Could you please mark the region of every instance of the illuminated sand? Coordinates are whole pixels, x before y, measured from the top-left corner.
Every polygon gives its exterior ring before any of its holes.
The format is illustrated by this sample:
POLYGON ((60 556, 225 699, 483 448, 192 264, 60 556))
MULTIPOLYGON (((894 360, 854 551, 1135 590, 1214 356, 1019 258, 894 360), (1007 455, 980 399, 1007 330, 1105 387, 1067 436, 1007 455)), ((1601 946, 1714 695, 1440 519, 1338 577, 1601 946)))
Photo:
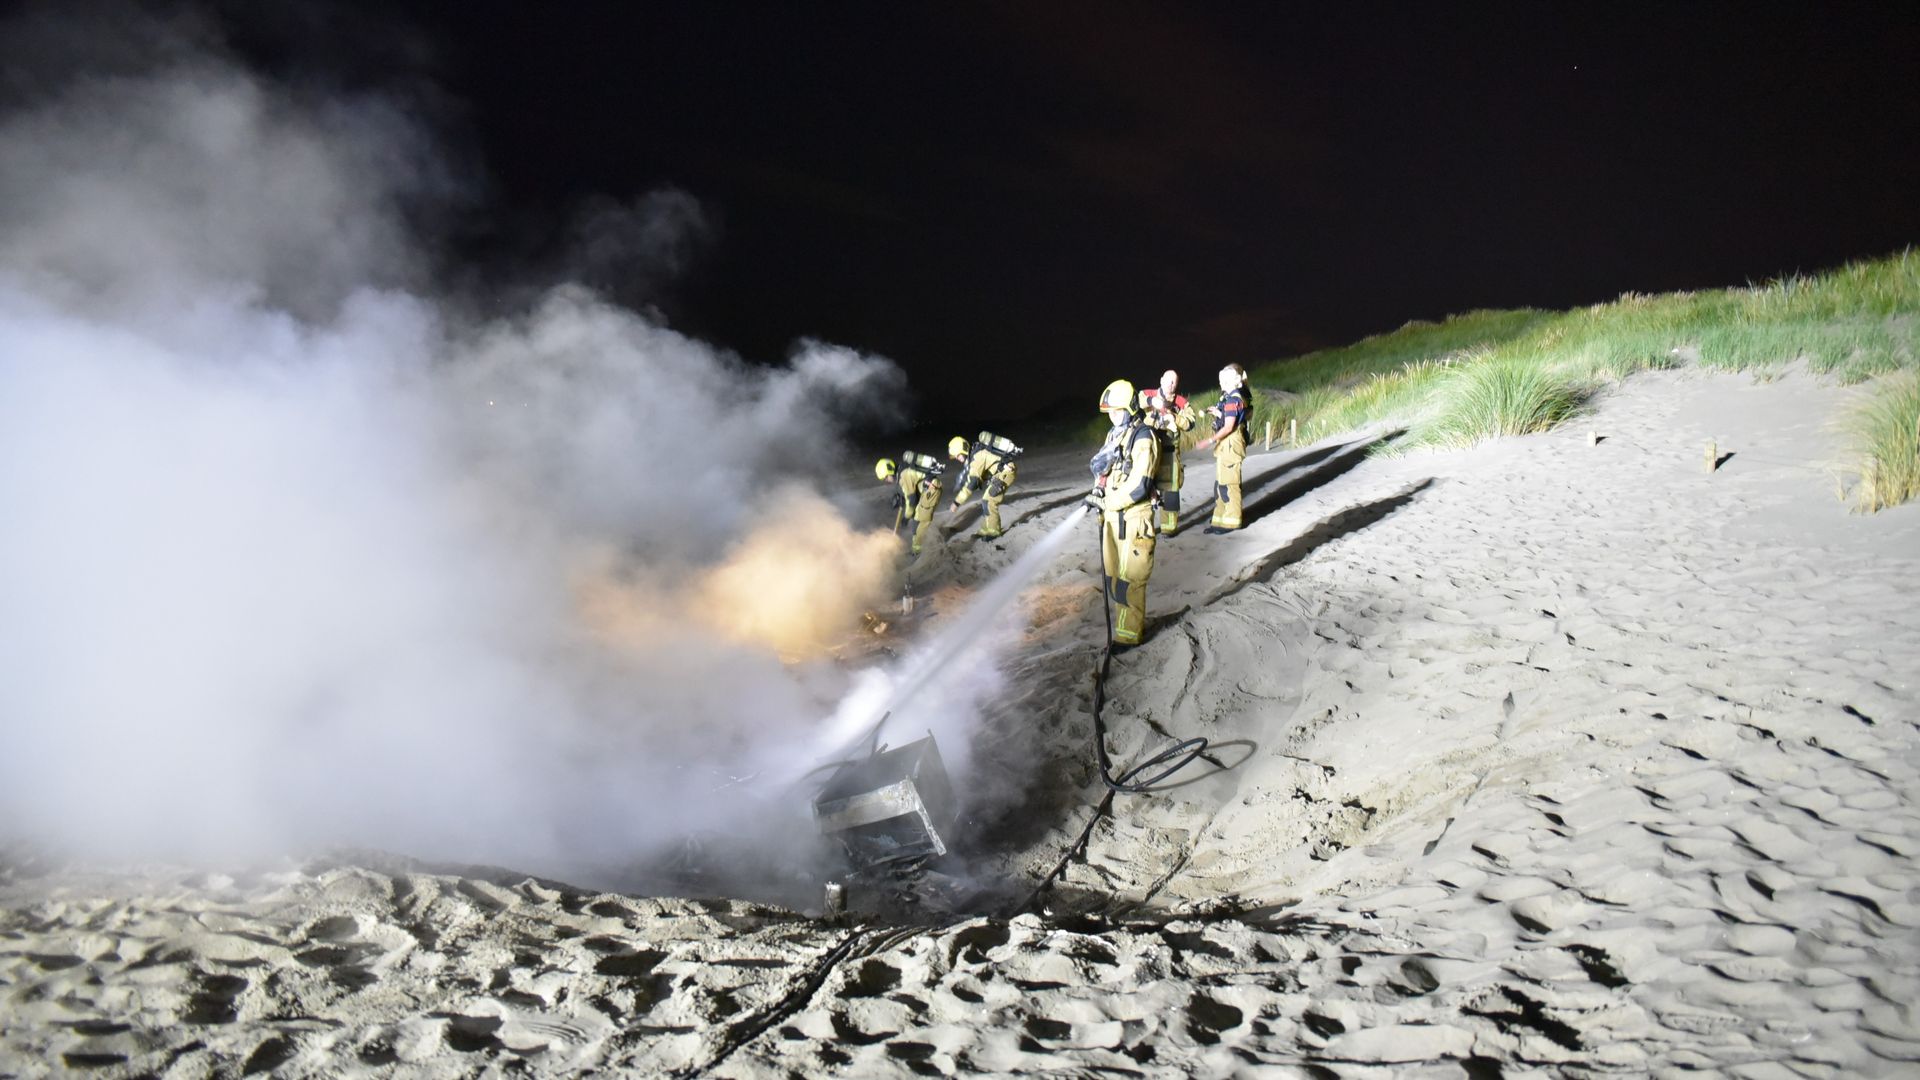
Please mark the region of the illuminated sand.
MULTIPOLYGON (((1639 377, 1565 432, 1448 454, 1367 461, 1344 443, 1254 457, 1247 469, 1252 528, 1224 539, 1191 532, 1163 544, 1150 598, 1154 637, 1115 665, 1108 718, 1121 762, 1174 736, 1207 735, 1223 764, 1155 797, 1123 797, 1040 917, 832 926, 755 904, 591 894, 509 873, 454 878, 369 859, 224 876, 159 868, 108 874, 16 864, 0 884, 0 1072, 466 1076, 496 1068, 561 1074, 590 1068, 732 1076, 1099 1073, 1432 1076, 1724 1069, 1742 1075, 1910 1075, 1920 1058, 1920 879, 1912 860, 1920 845, 1920 507, 1850 518, 1818 466, 1834 446, 1823 425, 1845 393, 1798 377, 1773 385, 1682 373, 1639 377), (1709 436, 1736 455, 1709 477, 1697 459, 1709 436)), ((973 873, 980 882, 1028 883, 1055 863, 1098 799, 1087 748, 1086 673, 1101 630, 1091 536, 1029 590, 1040 627, 1024 640, 972 751, 973 873)), ((1024 463, 1002 543, 956 538, 916 569, 928 592, 985 581, 1073 508, 1081 464, 1065 456, 1024 463)), ((1190 519, 1202 518, 1211 471, 1200 457, 1189 471, 1190 519)))

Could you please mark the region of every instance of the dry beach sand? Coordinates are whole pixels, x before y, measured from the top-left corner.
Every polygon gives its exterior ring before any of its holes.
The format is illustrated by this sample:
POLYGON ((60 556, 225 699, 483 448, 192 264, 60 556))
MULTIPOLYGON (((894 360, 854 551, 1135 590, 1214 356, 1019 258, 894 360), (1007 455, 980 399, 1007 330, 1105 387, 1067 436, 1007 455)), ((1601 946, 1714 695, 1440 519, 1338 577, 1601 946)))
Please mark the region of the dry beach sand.
MULTIPOLYGON (((1010 1074, 1411 1076, 1634 1075, 1708 1069, 1749 1076, 1915 1076, 1920 1063, 1920 505, 1856 517, 1834 498, 1832 418, 1850 392, 1796 374, 1775 383, 1682 371, 1637 376, 1561 431, 1450 453, 1368 456, 1383 431, 1253 456, 1247 470, 1248 530, 1203 536, 1210 464, 1189 455, 1187 532, 1160 545, 1148 644, 1115 660, 1107 685, 1111 751, 1122 764, 1188 734, 1213 740, 1211 753, 1151 795, 1122 795, 1036 912, 1006 916, 1086 828, 1101 793, 1089 753, 1089 668, 1102 633, 1091 528, 1027 590, 1032 629, 1010 663, 1010 689, 979 733, 965 789, 996 792, 967 815, 965 912, 829 923, 764 903, 601 894, 502 870, 455 875, 390 857, 345 857, 242 870, 57 865, 16 851, 0 869, 0 1075, 449 1076, 623 1072, 744 1077, 1010 1074), (1729 457, 1709 474, 1700 450, 1711 437, 1729 457)), ((1028 459, 997 544, 955 533, 914 567, 931 626, 1075 508, 1084 454, 1028 459)))

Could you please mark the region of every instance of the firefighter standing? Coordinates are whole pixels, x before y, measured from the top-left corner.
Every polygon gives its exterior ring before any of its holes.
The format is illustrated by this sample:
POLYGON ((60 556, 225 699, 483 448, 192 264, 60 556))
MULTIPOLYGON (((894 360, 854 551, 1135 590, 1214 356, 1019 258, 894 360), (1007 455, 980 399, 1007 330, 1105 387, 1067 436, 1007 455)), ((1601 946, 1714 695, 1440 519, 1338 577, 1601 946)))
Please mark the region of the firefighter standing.
POLYGON ((1008 439, 982 431, 974 444, 957 435, 948 444, 949 456, 964 465, 951 509, 957 512, 975 490, 982 490, 985 515, 978 534, 981 539, 1001 537, 1003 530, 998 510, 1005 494, 1017 477, 1015 461, 1022 451, 1008 439))
POLYGON ((1185 434, 1195 426, 1197 418, 1186 398, 1178 393, 1178 374, 1170 369, 1162 374, 1158 388, 1141 391, 1141 402, 1147 422, 1157 430, 1161 437, 1160 459, 1156 479, 1160 502, 1158 521, 1160 534, 1172 537, 1179 528, 1180 490, 1184 480, 1180 443, 1185 434))
POLYGON ((902 522, 911 520, 914 524, 911 542, 911 554, 918 555, 931 528, 933 515, 942 492, 942 475, 945 465, 930 455, 909 451, 902 454, 899 468, 892 459, 883 458, 876 462, 875 476, 883 482, 898 479, 898 488, 892 500, 896 513, 894 528, 897 535, 902 522))
POLYGON ((1111 640, 1114 647, 1127 648, 1141 643, 1146 623, 1146 586, 1152 571, 1155 540, 1155 478, 1159 464, 1161 437, 1144 419, 1131 383, 1117 379, 1102 392, 1099 406, 1113 426, 1101 453, 1095 457, 1096 493, 1088 499, 1101 510, 1103 537, 1103 569, 1106 597, 1113 617, 1111 640))
POLYGON ((1210 534, 1222 534, 1243 528, 1242 469, 1248 450, 1248 432, 1251 419, 1251 395, 1246 385, 1246 371, 1236 362, 1220 370, 1219 379, 1222 396, 1218 403, 1207 411, 1212 415, 1213 435, 1195 445, 1201 450, 1213 445, 1216 464, 1216 497, 1210 525, 1204 531, 1210 534))

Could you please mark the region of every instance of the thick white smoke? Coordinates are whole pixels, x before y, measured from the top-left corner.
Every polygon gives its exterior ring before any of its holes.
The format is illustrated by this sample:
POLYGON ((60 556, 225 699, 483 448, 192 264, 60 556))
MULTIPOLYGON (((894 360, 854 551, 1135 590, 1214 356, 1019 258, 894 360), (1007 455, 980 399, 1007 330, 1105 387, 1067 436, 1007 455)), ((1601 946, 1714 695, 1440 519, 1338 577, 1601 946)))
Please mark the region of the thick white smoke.
POLYGON ((378 100, 301 103, 226 65, 199 58, 178 60, 165 73, 75 78, 64 92, 7 117, 0 145, 0 182, 5 184, 0 220, 8 272, 80 309, 159 320, 209 297, 209 290, 232 290, 297 314, 323 316, 353 290, 367 286, 420 284, 421 268, 399 220, 409 202, 451 194, 455 182, 440 170, 427 138, 403 113, 378 100))
MULTIPOLYGON (((730 829, 757 811, 721 785, 729 772, 796 762, 849 681, 832 663, 806 662, 886 584, 892 539, 853 531, 807 483, 835 458, 842 422, 898 399, 903 377, 888 361, 806 342, 782 369, 757 368, 575 287, 557 287, 514 316, 471 322, 435 300, 404 224, 408 206, 456 187, 418 128, 384 101, 302 101, 210 54, 174 44, 161 69, 76 80, 0 119, 0 708, 0 820, 9 834, 99 851, 173 855, 358 843, 432 856, 555 865, 633 855, 692 830, 730 829)), ((682 195, 647 205, 685 218, 682 195)))

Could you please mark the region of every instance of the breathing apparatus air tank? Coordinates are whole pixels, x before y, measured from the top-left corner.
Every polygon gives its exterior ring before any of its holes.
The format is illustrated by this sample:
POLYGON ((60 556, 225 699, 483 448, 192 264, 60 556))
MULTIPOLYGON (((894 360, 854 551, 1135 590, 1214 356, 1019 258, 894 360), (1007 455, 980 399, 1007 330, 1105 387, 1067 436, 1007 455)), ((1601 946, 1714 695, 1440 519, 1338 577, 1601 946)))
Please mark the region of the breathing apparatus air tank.
POLYGON ((1008 438, 985 431, 981 431, 977 437, 975 445, 988 447, 1007 457, 1017 457, 1024 453, 1023 449, 1008 438))
POLYGON ((940 476, 946 467, 945 462, 926 454, 912 451, 906 451, 901 456, 901 462, 905 465, 919 470, 930 476, 940 476))

